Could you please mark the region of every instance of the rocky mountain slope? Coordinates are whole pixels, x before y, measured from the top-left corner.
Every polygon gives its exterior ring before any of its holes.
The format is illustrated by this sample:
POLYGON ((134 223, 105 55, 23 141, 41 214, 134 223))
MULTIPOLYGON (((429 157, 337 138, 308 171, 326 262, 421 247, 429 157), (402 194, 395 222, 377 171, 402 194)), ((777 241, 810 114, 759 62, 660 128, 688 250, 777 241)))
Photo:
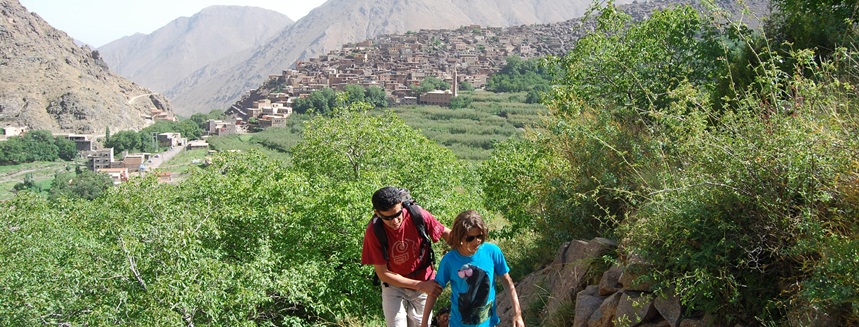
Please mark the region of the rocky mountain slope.
MULTIPOLYGON (((226 108, 248 90, 256 88, 270 74, 277 74, 293 65, 296 60, 318 56, 349 42, 356 42, 384 34, 404 33, 421 29, 455 28, 466 25, 476 24, 489 27, 504 27, 523 24, 559 22, 581 16, 590 4, 589 0, 370 0, 330 0, 282 31, 268 43, 209 65, 193 73, 166 93, 177 105, 179 112, 184 115, 226 108)), ((632 0, 621 0, 617 4, 628 3, 632 0)))
POLYGON ((39 16, 30 12, 16 0, 0 0, 0 124, 12 124, 37 129, 45 129, 57 132, 90 133, 103 133, 108 126, 112 131, 141 128, 151 122, 146 118, 155 107, 170 112, 172 107, 165 97, 110 72, 107 65, 97 52, 85 47, 78 47, 67 34, 52 27, 39 16))
POLYGON ((255 7, 237 6, 211 6, 190 17, 182 17, 149 34, 137 34, 125 37, 98 48, 99 52, 112 70, 125 77, 160 92, 167 91, 186 76, 206 65, 233 54, 264 43, 294 21, 288 17, 275 11, 255 7))

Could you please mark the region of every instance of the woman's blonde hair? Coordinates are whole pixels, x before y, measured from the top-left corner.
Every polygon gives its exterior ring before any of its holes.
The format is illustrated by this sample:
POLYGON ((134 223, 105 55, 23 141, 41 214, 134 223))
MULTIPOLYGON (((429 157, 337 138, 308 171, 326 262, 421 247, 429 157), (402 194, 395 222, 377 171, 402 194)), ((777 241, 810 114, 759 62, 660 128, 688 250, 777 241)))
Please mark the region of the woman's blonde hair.
POLYGON ((487 239, 488 235, 488 231, 481 215, 476 210, 466 210, 457 215, 452 225, 452 229, 448 244, 454 249, 458 249, 462 244, 470 229, 477 228, 481 230, 484 243, 487 239))

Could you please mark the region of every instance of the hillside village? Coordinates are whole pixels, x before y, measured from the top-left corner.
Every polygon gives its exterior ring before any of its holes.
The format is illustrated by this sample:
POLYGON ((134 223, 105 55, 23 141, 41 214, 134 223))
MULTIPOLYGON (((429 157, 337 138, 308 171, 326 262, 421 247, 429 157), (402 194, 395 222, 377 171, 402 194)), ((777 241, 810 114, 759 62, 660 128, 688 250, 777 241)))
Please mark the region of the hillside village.
MULTIPOLYGON (((356 43, 349 43, 325 55, 294 63, 295 67, 270 76, 263 87, 250 91, 239 101, 225 112, 240 125, 254 117, 260 127, 285 126, 285 119, 292 113, 292 104, 296 98, 309 96, 312 92, 327 88, 342 91, 349 84, 381 88, 387 93, 389 105, 413 105, 418 104, 447 106, 456 94, 456 86, 466 82, 477 88, 484 88, 490 75, 500 70, 509 56, 518 56, 524 59, 564 54, 585 31, 580 20, 571 20, 556 24, 528 25, 507 28, 466 26, 456 29, 422 30, 401 35, 386 35, 356 43), (435 77, 453 85, 453 90, 438 90, 415 95, 411 86, 417 86, 426 77, 435 77)), ((239 131, 234 122, 212 122, 209 132, 218 136, 239 131)))

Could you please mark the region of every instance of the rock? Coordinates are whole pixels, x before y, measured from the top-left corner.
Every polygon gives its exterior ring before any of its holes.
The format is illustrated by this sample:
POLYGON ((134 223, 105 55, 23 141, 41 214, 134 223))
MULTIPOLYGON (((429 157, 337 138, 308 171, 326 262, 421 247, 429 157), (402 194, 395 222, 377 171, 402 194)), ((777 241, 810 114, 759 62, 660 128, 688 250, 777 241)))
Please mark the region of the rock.
POLYGON ((614 321, 615 325, 634 326, 651 320, 659 315, 652 302, 651 296, 642 296, 641 292, 625 291, 617 294, 622 294, 618 303, 614 321))
POLYGON ((560 269, 556 275, 554 275, 555 282, 550 289, 551 293, 550 297, 551 301, 547 302, 545 310, 548 312, 554 312, 558 310, 563 303, 568 303, 572 301, 575 294, 584 289, 586 281, 584 279, 590 268, 591 261, 599 256, 611 247, 596 239, 588 242, 580 241, 569 242, 556 258, 552 265, 560 269))
POLYGON ((618 304, 622 296, 622 293, 615 293, 604 300, 598 309, 593 313, 588 321, 588 327, 611 327, 615 326, 614 321, 617 312, 618 304))
POLYGON ((667 294, 657 297, 653 302, 654 306, 658 312, 668 323, 672 327, 678 327, 681 320, 682 308, 679 297, 673 294, 667 294))
POLYGON ((650 291, 652 287, 651 283, 642 280, 641 276, 645 275, 650 269, 651 265, 639 257, 634 255, 627 260, 627 261, 623 267, 623 272, 619 278, 619 281, 627 291, 650 291))
POLYGON ((607 296, 616 292, 620 289, 621 285, 619 282, 619 278, 622 273, 621 267, 613 266, 603 274, 601 279, 599 283, 599 295, 607 296))
POLYGON ((605 297, 598 295, 598 286, 589 286, 584 290, 578 293, 577 292, 575 307, 575 315, 573 327, 588 327, 588 321, 593 313, 599 308, 604 301, 605 297))

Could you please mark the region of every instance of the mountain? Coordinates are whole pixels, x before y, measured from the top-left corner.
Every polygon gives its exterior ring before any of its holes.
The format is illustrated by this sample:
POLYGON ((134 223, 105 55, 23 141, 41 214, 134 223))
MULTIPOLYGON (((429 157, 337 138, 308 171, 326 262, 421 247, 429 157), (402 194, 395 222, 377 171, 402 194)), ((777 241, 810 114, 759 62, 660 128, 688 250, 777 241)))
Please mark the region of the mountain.
POLYGON ((78 47, 66 33, 54 28, 35 13, 31 13, 16 0, 0 0, 0 68, 0 123, 26 126, 32 129, 46 129, 55 132, 90 133, 103 133, 106 127, 110 127, 112 131, 141 128, 152 122, 148 118, 154 108, 172 113, 172 107, 165 97, 112 73, 97 51, 93 51, 88 47, 78 47))
MULTIPOLYGON (((277 74, 293 65, 296 60, 314 57, 340 48, 342 44, 364 40, 383 34, 393 34, 426 29, 452 28, 475 24, 488 27, 504 27, 527 24, 560 22, 581 16, 592 2, 587 0, 346 0, 330 0, 283 30, 267 43, 208 65, 190 75, 165 93, 176 103, 180 114, 187 115, 197 112, 207 112, 213 109, 224 109, 237 100, 248 90, 256 88, 269 74, 277 74)), ((617 4, 628 3, 633 0, 621 0, 617 4)))
POLYGON ((264 43, 294 21, 279 12, 255 7, 239 6, 211 6, 190 17, 182 17, 149 34, 137 34, 125 37, 102 46, 97 49, 112 70, 125 77, 160 92, 167 91, 186 76, 206 65, 235 53, 264 43))

